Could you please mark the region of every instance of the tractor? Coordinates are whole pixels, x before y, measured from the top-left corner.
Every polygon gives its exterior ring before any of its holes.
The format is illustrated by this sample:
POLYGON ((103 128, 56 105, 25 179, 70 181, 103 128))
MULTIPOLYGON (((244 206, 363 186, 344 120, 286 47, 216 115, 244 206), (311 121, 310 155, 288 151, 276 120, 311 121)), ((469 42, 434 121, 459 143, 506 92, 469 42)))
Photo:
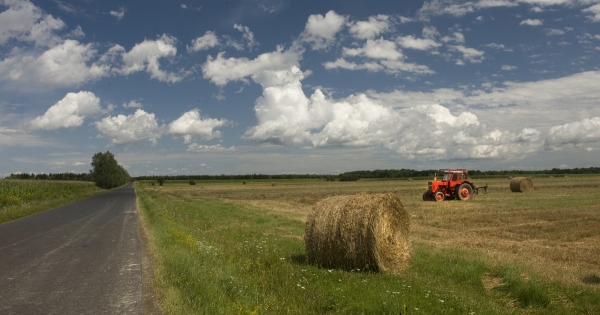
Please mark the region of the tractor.
POLYGON ((468 171, 465 169, 440 169, 438 173, 435 174, 433 181, 428 182, 428 190, 423 195, 423 201, 443 201, 447 199, 470 200, 474 193, 474 184, 468 180, 468 171), (441 180, 438 180, 438 175, 443 176, 441 180))

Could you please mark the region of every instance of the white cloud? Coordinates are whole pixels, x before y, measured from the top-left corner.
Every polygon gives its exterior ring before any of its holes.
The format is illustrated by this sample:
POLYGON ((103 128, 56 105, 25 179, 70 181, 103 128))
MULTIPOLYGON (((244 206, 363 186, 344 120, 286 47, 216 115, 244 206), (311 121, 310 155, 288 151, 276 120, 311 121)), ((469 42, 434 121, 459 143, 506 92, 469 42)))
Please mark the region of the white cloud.
POLYGON ((388 15, 379 14, 381 15, 373 16, 369 17, 368 21, 360 21, 352 22, 349 29, 351 34, 356 38, 361 39, 371 39, 390 29, 390 19, 388 15))
POLYGON ((465 38, 463 34, 460 32, 453 32, 451 36, 444 36, 441 40, 444 42, 450 42, 463 43, 465 42, 465 38))
POLYGON ((297 66, 285 71, 264 72, 262 78, 254 77, 255 81, 263 86, 263 95, 256 100, 255 111, 258 123, 243 134, 245 139, 282 145, 299 145, 310 143, 314 147, 342 146, 349 147, 380 147, 392 151, 407 158, 416 158, 420 156, 435 159, 441 155, 445 158, 512 158, 531 153, 533 147, 539 147, 538 131, 531 128, 517 132, 503 131, 495 129, 487 130, 485 126, 481 125, 476 114, 466 111, 456 114, 452 113, 449 108, 433 103, 404 108, 394 108, 383 105, 376 99, 360 94, 337 100, 327 98, 321 91, 317 89, 309 98, 303 93, 301 81, 304 75, 297 66))
POLYGON ((347 18, 342 15, 338 15, 336 12, 332 11, 327 12, 325 16, 319 14, 311 15, 309 17, 304 30, 300 37, 301 41, 312 44, 312 49, 315 50, 326 49, 334 42, 336 34, 342 29, 346 22, 347 18))
POLYGON ((501 70, 506 71, 510 71, 514 70, 518 68, 517 66, 505 65, 504 64, 501 68, 501 70))
POLYGON ((198 37, 192 41, 192 46, 187 46, 188 51, 193 52, 195 52, 212 48, 218 45, 219 45, 219 41, 215 33, 211 31, 207 31, 203 36, 199 37, 198 37))
POLYGON ((566 121, 578 121, 591 117, 600 117, 600 109, 597 105, 597 101, 600 97, 600 71, 590 71, 556 79, 545 80, 534 82, 505 82, 501 85, 483 90, 472 90, 438 89, 427 92, 413 92, 397 90, 389 93, 378 93, 370 90, 367 94, 371 97, 387 107, 404 108, 438 103, 452 110, 469 110, 477 115, 482 124, 492 128, 507 130, 510 134, 518 135, 524 127, 540 130, 546 136, 551 126, 562 125, 566 121))
POLYGON ((110 15, 116 18, 119 20, 123 19, 125 15, 125 9, 123 8, 121 8, 117 11, 110 11, 110 15))
POLYGON ((128 103, 123 103, 123 108, 142 108, 143 106, 140 102, 133 100, 132 100, 128 103))
POLYGON ((542 20, 538 19, 527 19, 520 22, 520 25, 539 26, 543 25, 543 24, 542 20))
POLYGON ((101 109, 99 104, 101 100, 91 92, 81 91, 77 93, 69 93, 61 100, 49 108, 43 116, 39 116, 30 122, 30 126, 32 129, 55 130, 61 128, 71 128, 81 126, 86 116, 87 116, 99 113, 101 109))
POLYGON ((450 50, 456 51, 462 53, 463 57, 463 59, 472 63, 478 63, 482 62, 485 58, 484 55, 484 51, 480 51, 473 48, 469 48, 462 45, 452 45, 454 46, 450 46, 450 50))
POLYGON ((557 29, 548 29, 546 32, 547 35, 552 36, 560 35, 564 35, 565 33, 564 31, 557 29))
POLYGON ((2 4, 8 6, 8 10, 0 13, 0 45, 4 45, 10 38, 25 42, 31 42, 40 46, 51 46, 61 41, 54 31, 59 30, 65 27, 65 23, 61 20, 44 13, 37 7, 29 1, 14 1, 3 1, 2 4))
POLYGON ((224 119, 215 119, 206 117, 202 118, 198 109, 194 109, 187 112, 177 119, 169 124, 167 133, 184 137, 184 143, 190 143, 193 136, 198 136, 207 140, 212 139, 216 137, 220 137, 220 131, 214 130, 229 123, 224 119))
POLYGON ((383 39, 378 39, 374 40, 368 39, 364 46, 357 48, 343 48, 343 55, 349 57, 358 57, 371 59, 376 61, 368 61, 361 63, 350 62, 342 58, 338 58, 335 62, 327 62, 323 64, 326 69, 333 69, 340 68, 350 70, 385 71, 389 73, 398 73, 402 71, 423 74, 430 74, 434 72, 426 66, 408 63, 404 61, 404 55, 397 47, 395 42, 383 39))
POLYGON ((600 22, 600 3, 599 3, 583 10, 582 11, 586 13, 590 13, 593 15, 589 15, 588 18, 594 22, 600 22))
POLYGON ((516 1, 508 0, 480 0, 476 3, 476 7, 481 9, 483 8, 504 7, 511 7, 518 6, 518 4, 516 1))
POLYGON ((556 149, 565 146, 579 146, 584 144, 587 145, 591 143, 600 143, 600 117, 591 117, 593 118, 588 118, 578 121, 572 122, 557 126, 552 127, 546 140, 546 145, 551 148, 556 149))
POLYGON ((234 42, 230 44, 230 45, 239 50, 242 50, 245 46, 251 49, 259 44, 255 41, 253 32, 246 26, 243 26, 238 24, 234 24, 234 28, 239 31, 243 33, 244 42, 240 44, 241 43, 234 42))
POLYGON ((159 127, 157 122, 153 113, 148 113, 141 109, 137 109, 135 113, 127 116, 123 115, 105 117, 104 119, 95 123, 97 130, 103 135, 111 139, 111 143, 117 145, 128 145, 137 143, 148 140, 154 145, 156 145, 158 139, 162 136, 163 131, 163 127, 159 127))
POLYGON ((262 71, 286 69, 290 67, 298 64, 303 52, 290 49, 285 51, 280 45, 275 52, 264 53, 252 60, 245 58, 225 58, 225 52, 219 53, 216 58, 208 56, 206 61, 202 66, 204 78, 208 79, 217 85, 222 86, 231 81, 245 80, 246 77, 250 76, 262 71))
POLYGON ((73 29, 70 33, 66 35, 66 38, 75 39, 84 38, 85 36, 85 34, 82 28, 78 25, 75 29, 73 29))
POLYGON ((124 65, 120 72, 126 75, 140 71, 145 71, 150 74, 150 77, 159 81, 171 83, 175 83, 181 81, 183 77, 173 73, 166 72, 160 69, 160 64, 159 59, 169 57, 174 57, 177 52, 177 48, 175 47, 176 39, 168 35, 164 34, 156 40, 145 40, 141 43, 135 45, 130 51, 123 54, 122 57, 124 65))
MULTIPOLYGON (((235 146, 232 146, 228 148, 224 147, 219 144, 215 145, 202 145, 195 143, 193 143, 188 146, 187 152, 233 152, 237 150, 235 146)), ((200 165, 202 166, 206 166, 204 163, 200 165)))
POLYGON ((90 61, 96 55, 96 51, 91 44, 84 45, 75 40, 65 40, 63 43, 52 48, 37 56, 17 50, 13 50, 9 56, 0 62, 0 72, 6 81, 27 82, 35 82, 50 88, 76 86, 82 83, 98 79, 109 75, 110 71, 110 67, 101 61, 88 65, 90 61))
POLYGON ((358 56, 367 57, 373 59, 380 59, 397 60, 403 58, 403 55, 401 51, 397 49, 396 43, 394 42, 383 39, 379 39, 373 40, 369 39, 363 47, 357 48, 343 48, 343 54, 347 56, 351 56, 355 57, 358 56))
POLYGON ((358 64, 354 62, 349 62, 343 58, 339 58, 332 62, 327 62, 322 65, 329 70, 339 68, 349 70, 366 70, 374 72, 385 70, 384 66, 376 62, 365 62, 361 64, 358 64))
POLYGON ((450 15, 457 17, 465 16, 468 13, 474 12, 475 7, 473 2, 457 3, 453 1, 447 1, 433 0, 431 1, 425 1, 421 9, 417 12, 417 16, 422 20, 429 20, 431 16, 450 15))
POLYGON ((409 48, 419 50, 429 50, 440 46, 442 45, 433 40, 428 38, 424 39, 415 38, 413 35, 409 35, 407 36, 400 36, 395 39, 397 43, 404 48, 409 48))

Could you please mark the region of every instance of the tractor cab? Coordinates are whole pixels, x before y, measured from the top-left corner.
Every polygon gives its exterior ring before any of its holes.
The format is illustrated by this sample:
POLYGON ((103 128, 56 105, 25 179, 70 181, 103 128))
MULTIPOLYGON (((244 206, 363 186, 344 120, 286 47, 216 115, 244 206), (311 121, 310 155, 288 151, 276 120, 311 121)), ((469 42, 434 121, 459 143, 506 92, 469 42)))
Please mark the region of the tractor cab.
POLYGON ((431 200, 442 201, 446 199, 450 199, 469 200, 473 196, 474 186, 468 179, 468 170, 464 169, 440 169, 438 173, 435 174, 434 180, 428 183, 428 190, 423 195, 423 200, 431 200), (438 175, 441 176, 441 180, 438 180, 438 175))

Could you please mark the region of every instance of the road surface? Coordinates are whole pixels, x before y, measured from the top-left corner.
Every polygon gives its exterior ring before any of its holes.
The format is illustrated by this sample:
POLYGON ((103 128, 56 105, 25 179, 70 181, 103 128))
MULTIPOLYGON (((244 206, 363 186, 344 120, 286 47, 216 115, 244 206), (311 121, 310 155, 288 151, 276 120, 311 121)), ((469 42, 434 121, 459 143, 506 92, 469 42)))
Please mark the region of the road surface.
POLYGON ((135 192, 131 183, 125 187, 91 198, 0 225, 0 314, 142 314, 141 304, 142 288, 140 246, 135 192))

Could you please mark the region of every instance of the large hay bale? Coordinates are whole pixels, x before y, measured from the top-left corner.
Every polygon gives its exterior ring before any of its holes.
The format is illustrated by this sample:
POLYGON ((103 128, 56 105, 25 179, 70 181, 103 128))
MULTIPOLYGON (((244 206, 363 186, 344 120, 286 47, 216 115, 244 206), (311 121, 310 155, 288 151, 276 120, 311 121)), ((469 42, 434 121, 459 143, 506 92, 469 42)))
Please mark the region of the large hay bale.
POLYGON ((355 269, 396 273, 402 271, 407 265, 410 254, 409 233, 409 217, 400 199, 396 194, 363 194, 348 196, 336 196, 325 199, 316 204, 307 218, 305 234, 305 242, 308 261, 325 267, 338 268, 349 270, 355 269))
POLYGON ((528 192, 532 190, 533 190, 533 182, 531 178, 523 177, 515 177, 511 180, 510 184, 510 188, 512 192, 528 192))

